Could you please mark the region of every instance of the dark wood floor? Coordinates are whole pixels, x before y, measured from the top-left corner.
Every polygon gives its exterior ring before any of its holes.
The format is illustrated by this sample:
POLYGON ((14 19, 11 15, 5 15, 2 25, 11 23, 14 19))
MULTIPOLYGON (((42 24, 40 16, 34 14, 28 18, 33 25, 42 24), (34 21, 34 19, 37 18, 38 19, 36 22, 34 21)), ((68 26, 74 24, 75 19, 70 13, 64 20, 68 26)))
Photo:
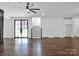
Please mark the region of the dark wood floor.
POLYGON ((36 39, 30 39, 24 38, 20 39, 22 38, 10 39, 4 39, 4 44, 2 45, 0 45, 0 55, 3 56, 79 56, 79 38, 75 37, 75 38, 66 37, 64 38, 50 38, 36 39))

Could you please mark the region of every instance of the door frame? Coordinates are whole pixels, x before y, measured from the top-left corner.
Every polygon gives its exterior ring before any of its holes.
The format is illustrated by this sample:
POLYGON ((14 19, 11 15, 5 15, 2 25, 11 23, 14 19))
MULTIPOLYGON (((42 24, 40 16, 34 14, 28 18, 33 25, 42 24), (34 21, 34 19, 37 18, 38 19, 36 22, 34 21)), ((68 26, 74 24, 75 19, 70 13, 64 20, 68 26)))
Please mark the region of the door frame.
POLYGON ((28 38, 28 19, 14 19, 14 38, 28 38), (15 22, 18 21, 27 21, 27 37, 15 37, 15 22))

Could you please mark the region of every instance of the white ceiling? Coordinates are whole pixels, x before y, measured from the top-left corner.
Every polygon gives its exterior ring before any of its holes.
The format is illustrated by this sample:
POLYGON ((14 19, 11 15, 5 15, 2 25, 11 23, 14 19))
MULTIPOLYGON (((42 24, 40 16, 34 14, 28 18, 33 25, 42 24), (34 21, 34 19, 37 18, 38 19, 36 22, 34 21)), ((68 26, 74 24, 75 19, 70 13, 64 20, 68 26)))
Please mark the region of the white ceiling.
POLYGON ((37 14, 32 13, 32 11, 28 16, 25 8, 26 4, 25 2, 0 2, 0 9, 3 9, 4 11, 4 12, 5 17, 22 17, 35 16, 41 16, 42 13, 45 13, 45 15, 41 17, 68 17, 79 16, 79 2, 33 2, 34 4, 33 8, 34 7, 35 8, 39 8, 42 10, 38 11, 37 10, 37 14))

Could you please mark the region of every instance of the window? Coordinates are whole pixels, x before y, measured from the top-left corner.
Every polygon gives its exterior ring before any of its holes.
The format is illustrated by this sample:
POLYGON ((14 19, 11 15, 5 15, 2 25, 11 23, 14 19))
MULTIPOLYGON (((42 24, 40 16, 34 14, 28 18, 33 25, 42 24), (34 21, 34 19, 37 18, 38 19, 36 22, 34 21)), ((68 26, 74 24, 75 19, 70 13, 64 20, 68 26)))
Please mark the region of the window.
POLYGON ((41 26, 41 18, 32 18, 32 25, 35 26, 41 26))

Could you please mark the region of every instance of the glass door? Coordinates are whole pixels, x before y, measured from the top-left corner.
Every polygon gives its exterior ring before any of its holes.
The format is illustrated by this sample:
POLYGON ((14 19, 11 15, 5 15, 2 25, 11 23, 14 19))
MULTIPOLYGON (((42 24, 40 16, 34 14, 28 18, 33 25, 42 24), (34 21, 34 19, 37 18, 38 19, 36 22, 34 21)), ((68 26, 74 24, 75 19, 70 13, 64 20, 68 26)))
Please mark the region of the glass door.
POLYGON ((27 31, 28 21, 26 20, 15 20, 14 23, 15 31, 14 36, 19 38, 22 37, 27 37, 27 31))

